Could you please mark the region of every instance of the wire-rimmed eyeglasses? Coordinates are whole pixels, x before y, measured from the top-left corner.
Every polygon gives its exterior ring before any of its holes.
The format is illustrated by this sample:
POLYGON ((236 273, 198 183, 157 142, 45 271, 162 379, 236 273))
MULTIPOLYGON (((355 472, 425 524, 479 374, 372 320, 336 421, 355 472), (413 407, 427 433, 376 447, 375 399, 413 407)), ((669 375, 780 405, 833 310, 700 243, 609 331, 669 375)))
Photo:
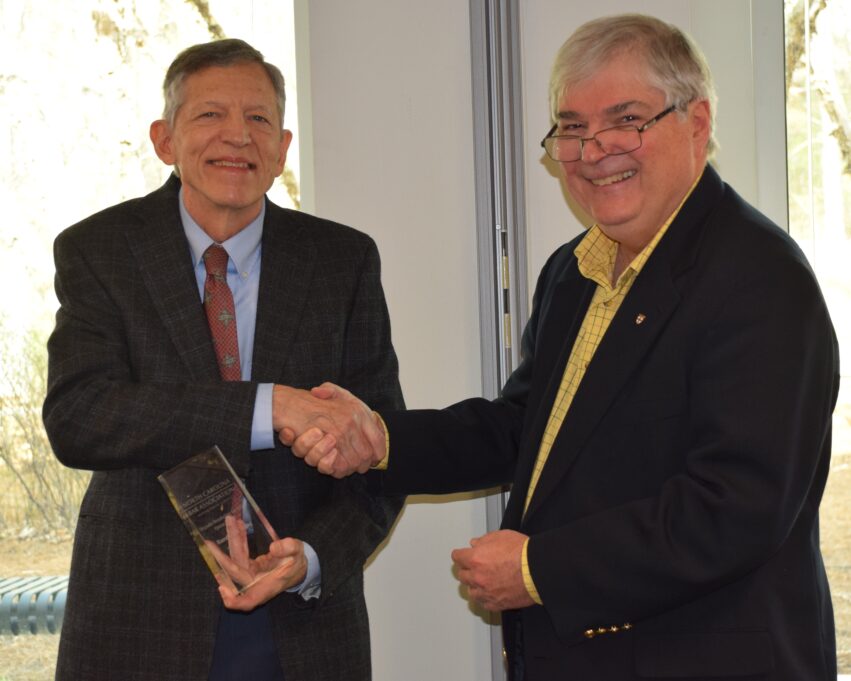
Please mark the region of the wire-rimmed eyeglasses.
POLYGON ((677 109, 677 105, 672 105, 647 121, 639 127, 634 125, 626 125, 616 126, 598 131, 592 136, 586 138, 574 135, 554 135, 559 125, 555 123, 541 142, 549 157, 558 162, 574 162, 581 159, 586 142, 594 141, 603 153, 610 155, 617 155, 629 153, 641 147, 642 143, 641 134, 649 129, 665 116, 677 109))

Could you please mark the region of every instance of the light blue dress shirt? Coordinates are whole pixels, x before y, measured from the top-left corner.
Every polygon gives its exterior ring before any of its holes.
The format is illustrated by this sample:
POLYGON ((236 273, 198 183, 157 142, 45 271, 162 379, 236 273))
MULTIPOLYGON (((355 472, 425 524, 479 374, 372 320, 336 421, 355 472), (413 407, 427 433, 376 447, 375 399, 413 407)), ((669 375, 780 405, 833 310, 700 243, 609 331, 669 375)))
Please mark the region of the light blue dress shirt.
MULTIPOLYGON (((265 201, 259 215, 247 226, 232 237, 220 244, 228 253, 227 282, 231 290, 234 300, 242 381, 251 381, 254 339, 261 264, 261 242, 265 208, 265 201)), ((272 402, 273 384, 261 383, 257 387, 251 434, 251 450, 273 449, 275 435, 272 423, 272 402)), ((207 248, 215 242, 195 221, 185 208, 182 188, 179 203, 182 224, 189 244, 200 299, 203 303, 206 270, 202 257, 207 248)), ((309 544, 305 543, 304 550, 308 565, 305 581, 289 590, 300 593, 304 598, 318 597, 321 587, 321 572, 317 554, 309 544)))

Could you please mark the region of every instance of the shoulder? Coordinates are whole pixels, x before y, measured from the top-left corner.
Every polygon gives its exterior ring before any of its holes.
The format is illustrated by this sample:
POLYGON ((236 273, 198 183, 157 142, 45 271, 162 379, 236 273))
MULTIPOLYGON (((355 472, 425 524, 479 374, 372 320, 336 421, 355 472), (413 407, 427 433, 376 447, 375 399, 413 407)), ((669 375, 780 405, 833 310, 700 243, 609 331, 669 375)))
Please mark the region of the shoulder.
POLYGON ((377 253, 377 248, 373 238, 360 230, 331 220, 319 217, 297 210, 283 208, 267 200, 267 211, 264 227, 264 244, 270 241, 283 243, 290 247, 296 245, 321 251, 324 257, 335 258, 362 258, 367 253, 377 253))
POLYGON ((722 198, 708 218, 706 223, 704 248, 707 256, 719 260, 722 269, 735 278, 741 277, 751 280, 758 278, 776 280, 779 286, 791 278, 798 285, 802 279, 815 283, 815 276, 805 254, 791 235, 742 198, 733 188, 725 184, 722 198))
POLYGON ((724 184, 720 195, 700 221, 680 241, 682 247, 667 255, 674 285, 697 317, 719 327, 722 318, 738 319, 742 315, 753 321, 761 318, 766 328, 782 321, 793 328, 807 326, 824 330, 829 327, 829 315, 821 289, 814 272, 801 248, 789 234, 741 197, 731 186, 724 184))
POLYGON ((721 179, 714 168, 708 165, 698 185, 683 207, 660 246, 659 251, 669 251, 671 260, 680 259, 686 267, 692 258, 712 260, 732 266, 742 263, 749 264, 756 253, 760 253, 759 261, 768 258, 790 258, 797 261, 806 262, 804 255, 790 235, 743 198, 735 189, 721 179))
POLYGON ((178 200, 179 182, 173 175, 164 185, 144 196, 123 201, 103 209, 89 216, 60 232, 56 239, 56 245, 75 244, 85 245, 93 243, 105 243, 118 238, 131 231, 143 228, 145 224, 162 216, 179 217, 178 200))
POLYGON ((303 231, 305 236, 319 241, 328 240, 346 240, 354 242, 372 242, 371 237, 359 230, 344 224, 320 217, 298 210, 283 208, 267 200, 267 226, 273 229, 279 229, 293 231, 303 231))
POLYGON ((719 292, 740 290, 746 286, 771 286, 788 287, 790 279, 800 276, 814 281, 814 276, 801 249, 787 233, 739 195, 731 186, 725 183, 711 166, 707 166, 703 176, 648 261, 646 271, 664 274, 691 287, 710 287, 719 292))

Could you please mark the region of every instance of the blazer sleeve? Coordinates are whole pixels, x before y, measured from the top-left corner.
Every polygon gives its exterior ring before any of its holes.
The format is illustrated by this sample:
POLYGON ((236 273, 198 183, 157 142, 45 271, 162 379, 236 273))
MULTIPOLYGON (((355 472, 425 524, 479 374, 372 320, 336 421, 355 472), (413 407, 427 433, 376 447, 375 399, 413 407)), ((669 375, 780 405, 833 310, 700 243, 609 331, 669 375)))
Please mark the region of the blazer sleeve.
MULTIPOLYGON (((76 229, 61 234, 54 243, 55 289, 59 304, 55 328, 48 341, 48 387, 43 409, 45 427, 56 457, 67 466, 92 470, 103 470, 143 466, 160 469, 170 468, 215 441, 227 452, 247 452, 257 384, 211 380, 187 381, 187 372, 168 369, 162 350, 163 334, 156 326, 128 330, 125 318, 128 308, 141 303, 132 296, 133 265, 125 254, 87 246, 76 229), (141 376, 130 351, 128 334, 134 333, 136 340, 153 348, 147 360, 155 356, 162 357, 163 367, 157 376, 141 376)), ((238 470, 248 463, 234 458, 238 470)))

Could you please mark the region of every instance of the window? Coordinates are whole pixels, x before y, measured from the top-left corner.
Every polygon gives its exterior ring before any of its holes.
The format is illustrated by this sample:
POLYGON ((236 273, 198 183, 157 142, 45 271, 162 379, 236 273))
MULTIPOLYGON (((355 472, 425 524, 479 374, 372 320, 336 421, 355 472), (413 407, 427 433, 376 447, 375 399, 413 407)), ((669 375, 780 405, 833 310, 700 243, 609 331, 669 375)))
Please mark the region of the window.
MULTIPOLYGON (((145 194, 162 184, 170 171, 155 156, 148 138, 148 125, 162 113, 161 84, 166 68, 181 48, 220 37, 240 37, 249 41, 282 70, 287 80, 286 127, 293 129, 297 120, 293 3, 275 0, 234 3, 223 0, 83 0, 73 3, 52 3, 48 13, 36 3, 0 3, 0 49, 5 72, 0 77, 0 108, 4 123, 0 149, 5 159, 0 186, 4 216, 0 231, 0 326, 3 350, 0 365, 0 516, 0 577, 68 575, 72 537, 77 513, 89 474, 63 468, 52 456, 40 419, 46 371, 45 340, 52 327, 54 314, 52 240, 59 231, 98 210, 128 198, 145 194)), ((46 633, 13 635, 0 623, 0 681, 52 679, 59 636, 46 633)), ((298 151, 296 134, 284 176, 269 193, 273 201, 288 208, 298 203, 298 151)))
MULTIPOLYGON (((848 273, 851 254, 851 50, 851 4, 842 0, 785 0, 786 26, 787 141, 790 232, 805 251, 815 270, 828 303, 839 340, 841 361, 847 367, 851 352, 851 278, 848 273)), ((833 425, 833 455, 831 469, 821 510, 821 544, 830 580, 836 621, 840 674, 851 674, 851 496, 851 384, 844 369, 833 425)))

